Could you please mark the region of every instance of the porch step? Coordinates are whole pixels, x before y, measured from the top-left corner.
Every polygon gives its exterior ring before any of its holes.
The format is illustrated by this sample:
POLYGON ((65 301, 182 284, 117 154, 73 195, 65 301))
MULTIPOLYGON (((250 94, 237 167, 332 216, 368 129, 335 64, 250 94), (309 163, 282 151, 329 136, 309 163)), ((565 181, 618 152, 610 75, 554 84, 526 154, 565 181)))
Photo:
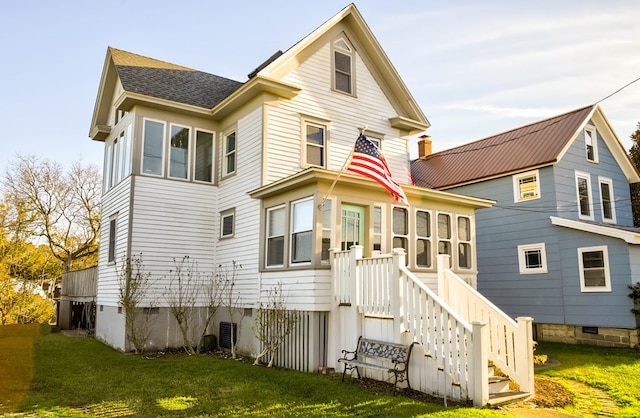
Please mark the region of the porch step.
POLYGON ((496 376, 490 376, 488 380, 489 380, 489 394, 492 394, 509 392, 509 384, 510 380, 506 377, 496 376))
POLYGON ((531 394, 527 392, 513 391, 504 391, 506 392, 490 393, 489 395, 489 399, 487 403, 487 407, 493 408, 522 400, 529 398, 531 394))

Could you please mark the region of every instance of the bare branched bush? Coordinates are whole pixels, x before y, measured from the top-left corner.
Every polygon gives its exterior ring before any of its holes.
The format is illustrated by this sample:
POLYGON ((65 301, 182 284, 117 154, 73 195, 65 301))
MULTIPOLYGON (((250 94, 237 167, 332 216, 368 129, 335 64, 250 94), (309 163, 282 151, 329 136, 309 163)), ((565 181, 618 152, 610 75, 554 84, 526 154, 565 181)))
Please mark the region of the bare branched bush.
POLYGON ((267 292, 267 300, 265 304, 261 302, 255 319, 254 330, 257 339, 261 342, 263 349, 255 358, 254 365, 260 364, 262 358, 268 355, 268 360, 267 367, 272 367, 275 357, 277 351, 298 323, 299 319, 299 313, 294 310, 286 310, 286 302, 282 288, 282 282, 277 282, 279 283, 267 292))
POLYGON ((240 304, 240 295, 235 288, 237 283, 238 273, 242 266, 234 260, 231 265, 231 267, 227 266, 219 265, 216 274, 216 281, 220 287, 218 290, 220 295, 220 299, 223 307, 227 309, 231 324, 231 331, 230 340, 231 354, 233 359, 237 359, 236 346, 244 313, 244 309, 240 304), (234 319, 237 319, 237 329, 233 328, 234 319))
POLYGON ((169 286, 165 288, 164 297, 168 304, 170 312, 176 320, 180 329, 183 341, 183 347, 188 355, 197 354, 191 336, 193 332, 193 322, 198 300, 198 293, 202 284, 200 275, 198 272, 196 263, 189 260, 189 256, 184 256, 180 261, 174 260, 175 269, 169 271, 170 279, 169 286))

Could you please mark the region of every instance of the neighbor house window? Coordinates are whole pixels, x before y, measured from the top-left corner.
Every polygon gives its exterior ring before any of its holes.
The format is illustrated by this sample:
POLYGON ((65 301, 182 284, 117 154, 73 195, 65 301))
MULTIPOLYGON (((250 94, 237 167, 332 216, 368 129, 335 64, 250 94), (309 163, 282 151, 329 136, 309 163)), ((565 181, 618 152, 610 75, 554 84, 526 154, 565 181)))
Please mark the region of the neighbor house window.
POLYGON ((236 151, 237 146, 236 139, 236 132, 232 132, 232 133, 225 135, 224 139, 223 150, 223 176, 235 173, 236 169, 237 158, 236 151))
POLYGON ((221 235, 220 233, 221 238, 228 238, 234 236, 235 222, 235 209, 231 209, 225 211, 221 213, 221 235))
POLYGON ((581 283, 581 292, 596 292, 611 291, 611 287, 608 258, 607 246, 598 246, 596 247, 590 247, 578 248, 578 254, 579 268, 581 283))
POLYGON ((601 207, 602 213, 603 222, 616 223, 615 206, 615 201, 613 195, 613 181, 609 178, 599 177, 601 207))
POLYGON ((598 162, 597 143, 597 139, 596 130, 592 127, 586 127, 584 131, 585 145, 586 155, 586 159, 591 162, 598 162))
POLYGON ((195 160, 194 179, 197 181, 207 182, 211 183, 213 180, 213 133, 197 130, 196 133, 195 156, 195 160))
POLYGON ((334 89, 341 92, 349 94, 353 94, 353 48, 343 39, 339 39, 333 43, 333 58, 334 80, 334 89))
POLYGON ((528 172, 519 174, 513 176, 514 202, 519 202, 539 198, 540 196, 539 174, 538 170, 528 172))
POLYGON ((520 274, 539 274, 548 272, 547 267, 545 244, 543 243, 538 243, 536 244, 527 244, 518 246, 518 252, 519 270, 520 274))
POLYGON ((408 253, 408 212, 406 208, 400 207, 393 207, 392 221, 393 243, 392 248, 403 248, 408 253))
POLYGON ((314 209, 313 198, 301 201, 295 202, 292 205, 291 236, 291 263, 306 263, 311 261, 312 247, 314 209))
POLYGON ((278 207, 267 209, 267 225, 266 262, 266 267, 281 266, 284 264, 284 249, 285 227, 285 206, 280 206, 278 207))
POLYGON ((117 217, 112 217, 109 221, 109 232, 108 241, 107 262, 110 263, 115 262, 116 246, 116 229, 117 217))
POLYGON ((458 216, 457 221, 458 253, 458 267, 461 268, 470 269, 472 266, 471 247, 472 249, 471 240, 471 218, 463 216, 458 216))
POLYGON ((142 172, 145 174, 158 175, 158 176, 162 175, 162 171, 164 152, 164 131, 165 127, 164 123, 150 120, 145 120, 144 124, 143 141, 143 151, 142 172))
POLYGON ((591 192, 590 175, 587 173, 576 172, 576 184, 579 215, 579 219, 594 220, 593 211, 593 206, 591 192))
POLYGON ((431 214, 426 211, 418 210, 416 213, 416 265, 419 267, 431 267, 432 263, 431 222, 431 214))
POLYGON ((305 123, 305 142, 306 164, 312 166, 325 167, 326 161, 326 127, 322 125, 309 123, 305 123))
POLYGON ((186 179, 188 178, 189 155, 190 130, 191 129, 175 125, 171 125, 170 130, 170 142, 169 165, 169 176, 173 178, 186 179))

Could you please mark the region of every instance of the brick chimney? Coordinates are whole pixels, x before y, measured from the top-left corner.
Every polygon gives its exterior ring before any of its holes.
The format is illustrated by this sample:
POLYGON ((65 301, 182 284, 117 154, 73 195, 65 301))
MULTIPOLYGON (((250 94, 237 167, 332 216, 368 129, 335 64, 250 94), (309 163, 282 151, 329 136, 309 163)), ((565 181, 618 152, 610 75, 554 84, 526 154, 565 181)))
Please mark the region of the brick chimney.
POLYGON ((432 142, 429 135, 426 134, 419 137, 420 138, 418 142, 418 154, 420 159, 422 159, 432 154, 432 142))

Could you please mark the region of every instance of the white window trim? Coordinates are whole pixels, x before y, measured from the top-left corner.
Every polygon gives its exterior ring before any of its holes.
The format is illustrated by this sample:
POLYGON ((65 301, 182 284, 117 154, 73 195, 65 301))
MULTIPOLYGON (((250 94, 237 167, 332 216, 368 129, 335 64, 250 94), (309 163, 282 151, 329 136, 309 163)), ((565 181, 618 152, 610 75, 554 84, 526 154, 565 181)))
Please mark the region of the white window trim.
POLYGON ((235 208, 220 212, 220 238, 225 239, 234 237, 236 228, 236 223, 235 208), (233 218, 232 219, 232 229, 231 234, 224 234, 224 219, 229 217, 233 218))
POLYGON ((611 281, 609 265, 608 249, 607 246, 595 246, 593 247, 582 247, 577 249, 581 292, 585 293, 598 292, 611 292, 611 281), (593 251, 602 251, 603 253, 604 266, 605 282, 605 286, 595 287, 585 287, 583 259, 582 254, 585 252, 591 252, 593 251))
POLYGON ((345 36, 341 36, 333 41, 331 45, 331 63, 332 75, 331 73, 332 81, 332 91, 350 96, 356 97, 356 78, 355 73, 356 63, 355 50, 353 46, 345 36), (335 62, 335 55, 337 52, 350 57, 350 92, 346 92, 337 88, 336 85, 336 74, 337 70, 335 62), (335 45, 340 41, 344 42, 349 50, 348 51, 343 48, 335 45))
POLYGON ((264 265, 266 269, 279 268, 283 268, 286 258, 288 241, 287 238, 287 216, 286 205, 283 204, 272 207, 266 209, 265 226, 264 256, 264 265), (281 264, 274 264, 272 265, 268 264, 269 256, 269 247, 268 243, 270 238, 279 236, 283 236, 283 259, 281 264), (269 214, 274 211, 280 209, 284 209, 284 222, 282 235, 270 235, 271 231, 269 229, 269 214))
MULTIPOLYGON (((329 134, 328 123, 316 120, 306 118, 302 120, 302 136, 301 140, 302 144, 302 150, 301 154, 302 156, 301 167, 306 168, 312 167, 327 168, 329 167, 328 160, 328 140, 329 134), (314 126, 322 128, 324 132, 322 151, 322 155, 323 165, 312 164, 308 162, 307 153, 307 146, 309 145, 307 142, 307 126, 314 126)), ((317 146, 311 143, 311 146, 317 147, 317 146)))
POLYGON ((591 177, 589 173, 577 171, 575 173, 575 183, 577 203, 578 215, 579 219, 593 221, 594 219, 593 195, 591 185, 591 177), (578 182, 580 178, 587 180, 588 194, 590 215, 584 215, 581 213, 579 184, 578 182))
POLYGON ((164 177, 166 162, 166 157, 167 127, 166 129, 167 124, 166 121, 159 120, 148 118, 143 118, 142 135, 142 146, 140 158, 140 170, 141 174, 149 176, 160 177, 164 177), (144 143, 146 127, 146 121, 159 123, 163 125, 163 130, 161 163, 160 167, 161 167, 160 174, 150 173, 144 173, 144 143))
POLYGON ((540 180, 539 170, 534 170, 526 172, 512 175, 513 181, 514 204, 515 203, 527 201, 538 199, 541 197, 540 180), (531 197, 526 197, 524 198, 520 197, 520 186, 519 182, 521 178, 536 176, 536 186, 535 191, 536 195, 531 197))
POLYGON ((543 274, 548 272, 545 243, 536 243, 532 244, 528 244, 520 245, 517 248, 518 253, 519 269, 519 273, 523 275, 532 274, 543 274), (525 252, 530 250, 540 250, 541 256, 542 267, 538 268, 527 268, 526 261, 525 252))
POLYGON ((455 250, 452 246, 452 252, 455 251, 456 259, 457 264, 459 269, 464 270, 471 270, 474 266, 474 247, 473 243, 474 233, 473 235, 474 227, 473 218, 470 216, 457 214, 455 217, 455 250), (469 253, 468 255, 470 263, 470 267, 464 267, 460 266, 459 251, 459 244, 469 244, 469 253), (459 218, 464 218, 468 219, 469 223, 469 240, 462 240, 458 229, 459 225, 459 218))
POLYGON ((452 213, 437 211, 434 223, 435 225, 435 243, 434 252, 436 257, 443 254, 439 253, 439 242, 448 242, 450 249, 449 258, 450 262, 448 266, 453 267, 455 262, 456 266, 458 264, 453 260, 457 258, 457 248, 458 247, 454 248, 454 238, 456 231, 453 229, 457 227, 457 225, 453 225, 455 218, 452 213), (440 237, 439 230, 439 215, 447 215, 449 219, 450 238, 443 237, 440 237))
POLYGON ((109 217, 109 233, 107 245, 107 264, 111 265, 116 263, 117 255, 117 248, 118 218, 118 213, 117 213, 109 217), (112 223, 114 227, 113 236, 112 235, 111 227, 112 223), (112 251, 113 253, 113 258, 111 259, 109 258, 112 251), (113 241, 113 247, 110 246, 113 241))
POLYGON ((192 138, 193 134, 193 128, 189 126, 182 125, 173 123, 169 123, 169 138, 167 142, 168 147, 169 147, 167 155, 168 155, 167 162, 167 176, 172 179, 187 181, 189 181, 191 177, 190 175, 192 167, 193 148, 192 146, 194 142, 192 138), (187 160, 186 177, 175 177, 171 176, 171 143, 172 131, 173 127, 175 127, 188 130, 187 149, 187 160))
POLYGON ((597 140, 597 132, 594 126, 585 126, 584 131, 584 141, 585 141, 584 145, 585 158, 588 162, 597 163, 599 162, 598 146, 597 145, 598 141, 597 140), (586 133, 588 130, 591 134, 594 158, 593 159, 589 159, 587 154, 586 133))
POLYGON ((295 213, 294 209, 296 204, 309 201, 312 201, 312 209, 314 206, 313 197, 308 197, 306 198, 300 199, 290 202, 289 207, 290 221, 288 233, 288 249, 287 247, 285 238, 285 248, 288 252, 288 258, 289 266, 304 266, 311 265, 315 256, 314 247, 315 249, 315 233, 317 224, 313 218, 311 222, 311 229, 310 229, 312 240, 311 238, 310 261, 293 261, 293 248, 295 244, 293 237, 294 233, 299 232, 305 232, 308 230, 302 231, 294 231, 295 213))
POLYGON ((614 197, 613 180, 610 178, 598 176, 598 191, 600 195, 600 206, 602 217, 603 222, 615 224, 617 222, 616 217, 615 199, 614 197), (601 184, 606 184, 609 186, 610 196, 609 195, 610 200, 612 217, 610 218, 605 218, 604 213, 604 202, 603 200, 601 184))
POLYGON ((238 136, 237 129, 230 129, 223 134, 222 139, 222 177, 224 178, 232 175, 236 173, 238 169, 238 136), (235 135, 235 147, 233 151, 229 152, 227 148, 228 146, 227 138, 234 133, 235 135), (228 171, 227 158, 230 154, 234 155, 235 166, 233 171, 228 171))
POLYGON ((414 238, 413 243, 415 247, 414 252, 415 255, 413 260, 417 269, 434 269, 434 255, 437 251, 437 246, 438 245, 434 246, 434 230, 433 226, 434 218, 432 210, 422 209, 416 209, 414 212, 414 217, 415 221, 413 222, 415 235, 414 238), (425 240, 429 242, 430 249, 431 255, 430 253, 429 264, 428 266, 418 265, 417 261, 418 247, 417 249, 418 240, 425 240), (418 212, 423 212, 428 214, 429 218, 429 236, 419 235, 417 227, 418 212))

